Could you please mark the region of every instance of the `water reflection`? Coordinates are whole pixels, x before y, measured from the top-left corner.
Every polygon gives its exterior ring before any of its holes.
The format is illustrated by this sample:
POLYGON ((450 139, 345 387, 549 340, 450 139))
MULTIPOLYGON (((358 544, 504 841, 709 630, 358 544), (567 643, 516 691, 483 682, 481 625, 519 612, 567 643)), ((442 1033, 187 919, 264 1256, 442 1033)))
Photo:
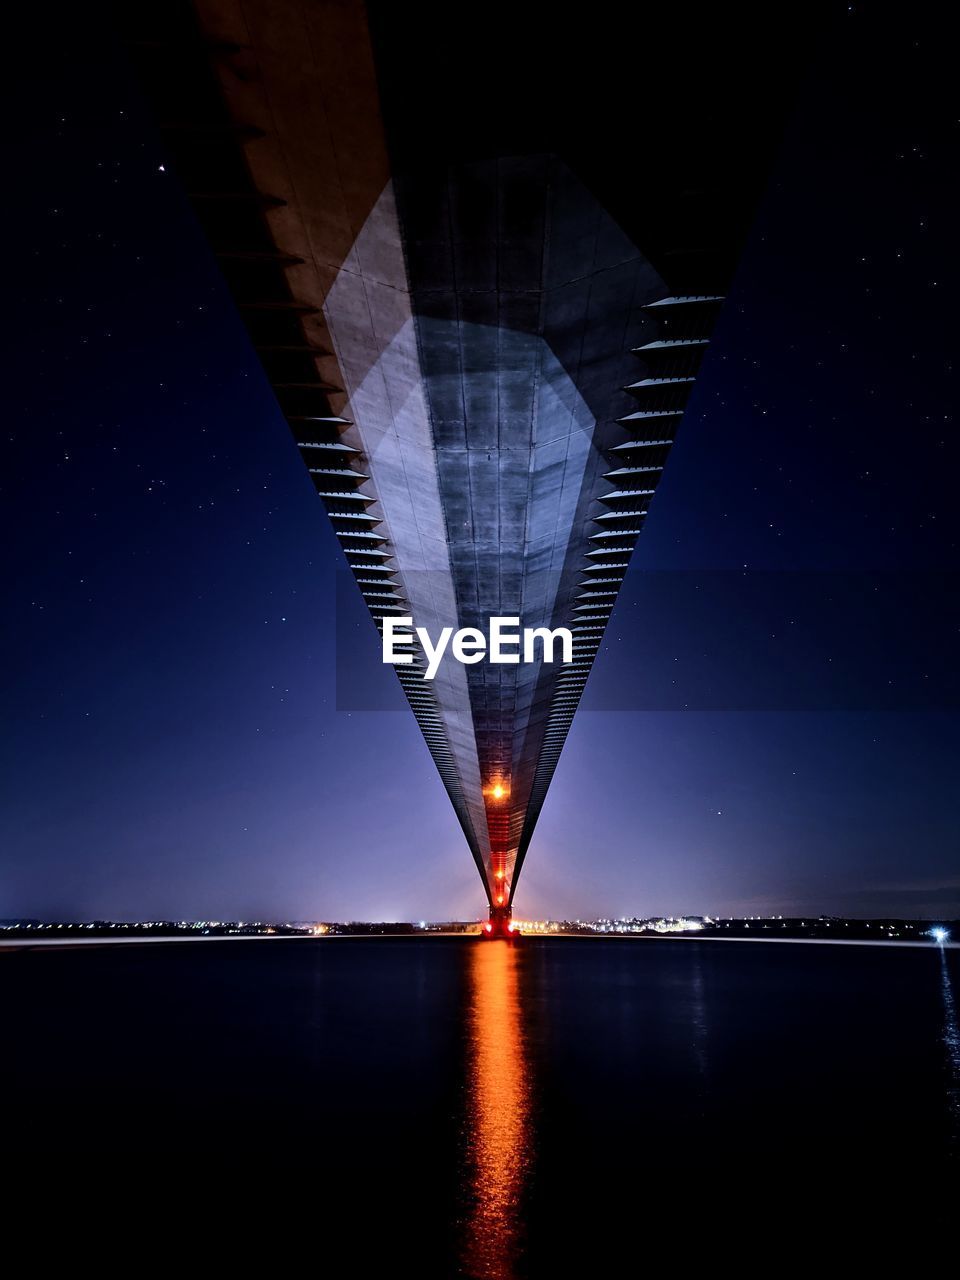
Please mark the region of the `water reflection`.
POLYGON ((529 1171, 532 1146, 532 1073, 525 1042, 520 989, 521 950, 514 942, 481 942, 471 947, 467 964, 468 995, 466 1016, 467 1084, 465 1143, 466 1207, 462 1246, 463 1273, 479 1280, 509 1280, 516 1275, 521 1243, 521 1203, 529 1171))
POLYGON ((943 1010, 943 1020, 942 1039, 946 1052, 948 1077, 947 1096, 950 1119, 950 1145, 956 1152, 960 1147, 960 1033, 952 984, 948 966, 946 947, 940 947, 941 974, 941 994, 943 1010))
MULTIPOLYGON (((692 973, 691 978, 691 1018, 692 1046, 698 1074, 700 1078, 701 1102, 709 1084, 707 1005, 702 964, 702 944, 694 942, 688 945, 691 952, 692 973)), ((701 1114, 705 1110, 701 1104, 701 1114)))

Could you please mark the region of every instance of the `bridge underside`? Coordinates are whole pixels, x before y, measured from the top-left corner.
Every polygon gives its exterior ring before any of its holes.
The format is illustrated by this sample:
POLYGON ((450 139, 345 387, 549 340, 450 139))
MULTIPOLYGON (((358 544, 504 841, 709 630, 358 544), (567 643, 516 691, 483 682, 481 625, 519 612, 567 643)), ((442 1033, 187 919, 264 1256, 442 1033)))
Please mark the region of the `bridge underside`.
POLYGON ((522 627, 570 627, 576 639, 572 664, 464 665, 447 660, 430 683, 419 661, 397 672, 450 797, 496 913, 509 913, 519 872, 562 748, 695 380, 758 190, 800 51, 770 29, 777 77, 747 61, 728 25, 690 26, 688 5, 674 13, 608 14, 603 31, 538 30, 532 19, 498 18, 495 5, 467 41, 455 31, 456 6, 421 8, 347 0, 164 0, 121 15, 143 80, 156 107, 166 146, 216 254, 373 619, 409 614, 434 636, 445 626, 487 628, 491 615, 518 617, 522 627))

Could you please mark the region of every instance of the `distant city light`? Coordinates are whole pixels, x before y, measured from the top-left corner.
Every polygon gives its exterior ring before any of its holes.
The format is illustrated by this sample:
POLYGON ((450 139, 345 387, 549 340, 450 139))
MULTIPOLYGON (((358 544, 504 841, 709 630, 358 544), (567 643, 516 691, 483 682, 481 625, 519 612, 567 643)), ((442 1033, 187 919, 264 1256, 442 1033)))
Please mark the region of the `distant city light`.
POLYGON ((693 915, 648 917, 624 916, 555 921, 509 919, 505 881, 499 883, 489 903, 496 918, 486 921, 345 922, 288 921, 271 924, 261 921, 124 921, 48 922, 36 920, 0 920, 0 949, 18 945, 17 938, 31 931, 45 931, 45 937, 37 942, 87 941, 112 938, 133 942, 147 938, 274 936, 284 937, 356 934, 422 935, 469 934, 478 936, 583 934, 621 936, 679 935, 755 939, 842 941, 855 940, 865 944, 893 945, 899 940, 910 942, 925 937, 939 947, 951 945, 952 930, 947 926, 892 919, 864 920, 820 917, 812 921, 773 915, 767 917, 727 918, 693 915))

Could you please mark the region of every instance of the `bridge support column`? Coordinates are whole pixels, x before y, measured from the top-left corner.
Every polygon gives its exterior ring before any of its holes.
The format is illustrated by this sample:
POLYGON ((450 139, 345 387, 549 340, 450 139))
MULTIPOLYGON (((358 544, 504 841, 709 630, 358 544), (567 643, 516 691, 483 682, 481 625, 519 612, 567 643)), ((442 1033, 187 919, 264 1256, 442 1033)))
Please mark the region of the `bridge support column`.
POLYGON ((514 928, 510 906, 491 906, 489 918, 483 927, 481 935, 483 939, 510 938, 518 936, 519 931, 514 928))

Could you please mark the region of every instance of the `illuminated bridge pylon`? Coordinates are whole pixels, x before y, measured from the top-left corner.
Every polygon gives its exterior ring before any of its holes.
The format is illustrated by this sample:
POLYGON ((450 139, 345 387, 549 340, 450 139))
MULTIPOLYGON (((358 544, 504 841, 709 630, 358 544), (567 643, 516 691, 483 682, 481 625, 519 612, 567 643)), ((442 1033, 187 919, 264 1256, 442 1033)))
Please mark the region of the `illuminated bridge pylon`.
POLYGON ((147 0, 120 10, 130 49, 156 110, 169 165, 179 176, 220 266, 374 623, 405 615, 436 637, 444 627, 487 629, 492 616, 517 617, 521 627, 569 628, 574 638, 572 662, 462 665, 447 659, 429 682, 420 656, 396 670, 484 881, 492 933, 507 930, 521 869, 562 750, 697 378, 801 58, 794 26, 760 16, 763 60, 716 6, 701 28, 682 6, 612 6, 577 24, 554 20, 537 6, 483 9, 465 40, 456 6, 337 0, 147 0))

